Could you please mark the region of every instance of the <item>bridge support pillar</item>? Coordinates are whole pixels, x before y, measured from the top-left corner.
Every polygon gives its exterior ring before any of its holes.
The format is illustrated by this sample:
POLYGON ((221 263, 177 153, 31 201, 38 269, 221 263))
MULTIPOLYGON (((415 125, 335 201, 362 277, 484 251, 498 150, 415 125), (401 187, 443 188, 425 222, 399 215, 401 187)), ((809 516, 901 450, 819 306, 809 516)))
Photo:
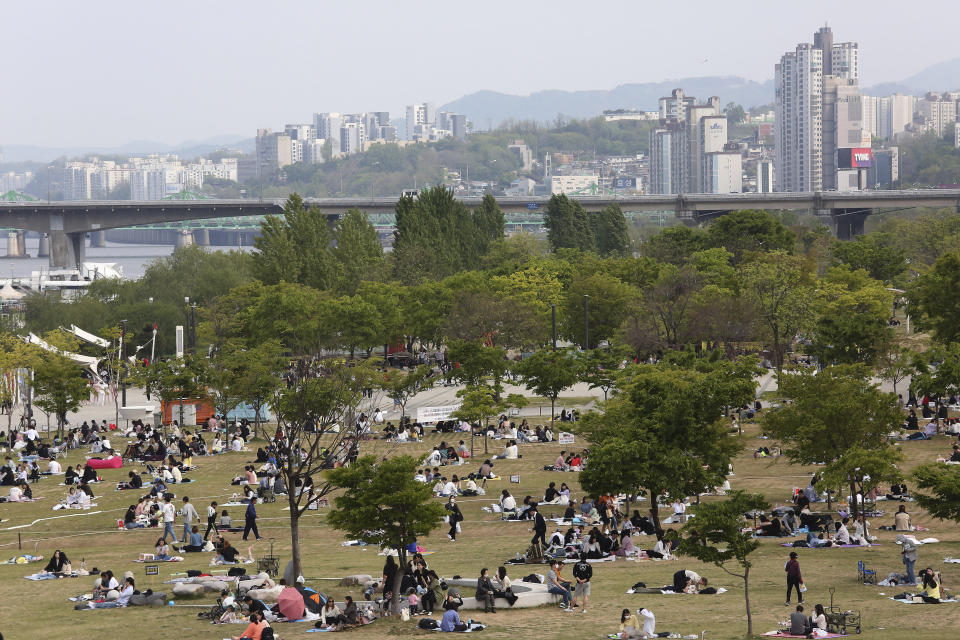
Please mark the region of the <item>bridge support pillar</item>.
POLYGON ((94 230, 89 233, 90 241, 89 246, 92 248, 104 248, 106 245, 106 232, 103 230, 94 230))
POLYGON ((176 235, 175 240, 175 246, 178 248, 189 246, 194 244, 194 238, 193 233, 189 230, 184 229, 176 235))
POLYGON ((209 229, 205 228, 198 229, 193 229, 193 236, 195 243, 201 246, 210 246, 210 233, 209 229))
POLYGON ((834 224, 837 238, 841 240, 852 240, 859 236, 864 234, 865 221, 870 212, 862 209, 834 209, 830 211, 834 224))
POLYGON ((49 235, 49 264, 52 269, 80 269, 85 259, 85 232, 67 232, 60 230, 52 230, 49 235))
POLYGON ((26 257, 24 233, 23 231, 12 230, 8 232, 7 241, 7 257, 13 258, 18 257, 26 257))
POLYGON ((48 235, 44 233, 40 234, 37 257, 48 257, 50 253, 50 245, 48 235))

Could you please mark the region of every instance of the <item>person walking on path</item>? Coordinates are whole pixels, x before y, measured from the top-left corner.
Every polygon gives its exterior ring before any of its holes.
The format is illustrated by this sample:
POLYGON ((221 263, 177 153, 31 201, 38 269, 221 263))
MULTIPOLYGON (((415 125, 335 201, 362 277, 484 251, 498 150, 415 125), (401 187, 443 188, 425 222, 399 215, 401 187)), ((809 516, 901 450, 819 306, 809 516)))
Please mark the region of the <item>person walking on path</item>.
POLYGON ((897 541, 901 546, 902 561, 906 569, 906 583, 911 585, 916 583, 916 578, 914 570, 915 564, 918 558, 917 546, 913 539, 902 534, 897 535, 897 541))
POLYGON ((791 592, 795 587, 799 605, 803 602, 803 595, 801 589, 803 582, 799 563, 797 559, 799 555, 795 552, 789 553, 789 559, 785 565, 786 578, 787 582, 787 589, 785 605, 790 606, 791 592))
POLYGON ((547 528, 546 521, 539 512, 536 502, 532 502, 529 511, 529 517, 533 522, 532 532, 535 532, 530 544, 536 545, 539 542, 542 548, 546 548, 547 545, 545 536, 547 528))
POLYGON ((245 514, 245 526, 242 538, 245 542, 248 538, 248 536, 251 531, 254 533, 256 540, 261 540, 256 523, 257 515, 254 503, 252 499, 248 504, 245 514))
POLYGON ((207 528, 203 538, 205 542, 212 530, 215 535, 219 535, 219 531, 216 524, 217 516, 217 502, 213 501, 207 509, 207 528))
POLYGON ((587 557, 586 553, 582 553, 579 561, 574 566, 573 571, 573 575, 576 580, 575 588, 573 596, 572 607, 576 609, 578 598, 581 602, 581 609, 580 613, 586 613, 586 609, 590 593, 590 581, 592 577, 593 570, 591 565, 587 561, 587 557))
POLYGON ((448 502, 445 506, 446 510, 450 512, 448 518, 450 529, 448 533, 448 538, 452 541, 456 542, 457 528, 458 524, 463 521, 464 517, 459 507, 456 503, 454 497, 451 495, 448 502))
POLYGON ((174 543, 179 542, 174 531, 174 524, 176 512, 175 506, 171 503, 171 499, 169 495, 165 495, 162 507, 162 515, 164 526, 163 540, 166 541, 168 532, 174 543))
POLYGON ((183 500, 182 514, 183 518, 184 531, 182 539, 185 541, 189 540, 192 528, 195 523, 199 523, 199 515, 188 497, 184 497, 183 500))

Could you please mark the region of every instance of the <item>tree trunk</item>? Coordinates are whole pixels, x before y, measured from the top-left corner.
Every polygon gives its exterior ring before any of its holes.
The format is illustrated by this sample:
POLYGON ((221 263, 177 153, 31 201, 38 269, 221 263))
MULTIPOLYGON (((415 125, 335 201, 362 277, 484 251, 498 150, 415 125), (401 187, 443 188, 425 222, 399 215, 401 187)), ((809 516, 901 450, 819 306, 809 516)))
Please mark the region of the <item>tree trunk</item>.
POLYGON ((743 575, 745 594, 745 603, 747 622, 747 637, 753 637, 752 626, 752 618, 749 595, 749 585, 748 581, 749 573, 749 566, 746 566, 743 575))
POLYGON ((287 492, 290 515, 291 538, 292 552, 292 560, 295 577, 302 575, 302 566, 299 533, 299 518, 300 516, 297 504, 297 497, 294 495, 296 490, 295 483, 290 481, 287 492))
POLYGON ((775 328, 772 328, 774 365, 778 373, 782 371, 783 358, 781 350, 779 334, 779 330, 775 328))
POLYGON ((658 503, 659 496, 649 491, 651 503, 651 514, 654 520, 653 524, 658 538, 662 535, 663 531, 660 521, 658 503))
POLYGON ((555 402, 556 396, 551 396, 551 405, 550 424, 552 430, 554 425, 555 407, 555 402))
POLYGON ((851 508, 853 520, 856 521, 859 513, 859 505, 857 499, 857 493, 855 480, 852 475, 849 478, 849 484, 851 492, 851 508))
POLYGON ((402 546, 396 549, 398 553, 398 569, 395 575, 394 583, 391 587, 391 600, 390 607, 391 615, 395 616, 399 615, 400 590, 404 573, 404 568, 406 565, 406 549, 402 546))
POLYGON ((183 398, 181 395, 179 398, 179 427, 181 430, 184 428, 183 419, 183 398))

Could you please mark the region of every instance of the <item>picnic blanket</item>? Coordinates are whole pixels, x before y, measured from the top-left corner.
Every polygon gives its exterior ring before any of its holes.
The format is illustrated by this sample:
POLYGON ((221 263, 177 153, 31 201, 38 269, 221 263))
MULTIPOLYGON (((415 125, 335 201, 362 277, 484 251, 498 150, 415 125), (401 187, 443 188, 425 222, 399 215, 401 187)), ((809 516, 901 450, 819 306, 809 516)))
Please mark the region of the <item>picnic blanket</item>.
MULTIPOLYGON (((666 595, 669 594, 677 594, 672 588, 643 588, 635 589, 631 588, 626 591, 627 594, 657 594, 657 593, 666 595)), ((727 588, 720 587, 716 589, 716 594, 721 594, 727 592, 727 588)), ((698 593, 696 594, 684 594, 687 595, 702 595, 698 593)), ((705 595, 712 595, 710 594, 702 594, 705 595)))
MULTIPOLYGON (((795 547, 798 548, 823 549, 828 548, 861 548, 869 546, 871 547, 880 546, 880 543, 872 543, 868 545, 853 544, 839 545, 833 545, 829 547, 824 546, 822 547, 795 547)), ((793 547, 793 543, 786 542, 779 545, 785 547, 793 547)))
POLYGON ((77 578, 81 575, 76 571, 64 574, 60 574, 45 572, 36 573, 23 577, 26 579, 36 581, 50 580, 64 578, 77 578))
POLYGON ((133 561, 139 563, 179 562, 183 561, 185 559, 181 556, 175 556, 165 560, 157 559, 139 559, 133 561))
MULTIPOLYGON (((588 557, 587 562, 591 564, 596 563, 607 562, 611 562, 615 561, 617 557, 613 555, 606 557, 597 559, 589 558, 588 557)), ((579 562, 579 558, 565 558, 564 561, 565 564, 575 563, 579 562)))
POLYGON ((43 560, 43 556, 36 556, 29 554, 20 554, 9 559, 2 564, 25 564, 39 561, 43 560))
MULTIPOLYGON (((924 602, 915 602, 911 599, 899 599, 892 597, 888 598, 900 603, 907 604, 928 604, 924 602)), ((955 603, 959 601, 955 598, 951 598, 949 599, 941 599, 939 604, 948 603, 955 603)))
POLYGON ((945 563, 953 563, 960 564, 960 558, 946 557, 945 557, 943 561, 945 563))
MULTIPOLYGON (((918 539, 913 536, 909 536, 914 542, 917 546, 926 544, 930 544, 939 543, 939 539, 934 537, 930 537, 922 539, 918 539)), ((899 541, 897 541, 896 544, 903 544, 899 541)))
MULTIPOLYGON (((786 638, 806 638, 809 636, 803 635, 793 635, 786 632, 778 631, 774 630, 761 635, 768 636, 786 638)), ((826 634, 814 637, 821 638, 833 638, 844 637, 849 634, 831 633, 826 633, 826 634)))

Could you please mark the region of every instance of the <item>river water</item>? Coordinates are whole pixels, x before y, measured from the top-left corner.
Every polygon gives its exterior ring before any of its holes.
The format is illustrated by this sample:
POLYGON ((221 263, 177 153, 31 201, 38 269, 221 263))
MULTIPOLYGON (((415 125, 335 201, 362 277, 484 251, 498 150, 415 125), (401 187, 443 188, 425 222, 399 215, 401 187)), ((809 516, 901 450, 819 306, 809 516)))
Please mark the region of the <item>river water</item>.
MULTIPOLYGON (((86 248, 86 262, 118 263, 121 267, 125 279, 136 279, 142 276, 147 266, 156 259, 169 256, 174 252, 174 245, 155 245, 123 244, 106 242, 107 246, 102 248, 86 248)), ((0 279, 30 277, 33 271, 49 271, 49 261, 48 257, 8 258, 3 255, 0 259, 0 279)), ((26 240, 27 253, 31 256, 36 256, 38 250, 39 238, 28 236, 26 240)), ((223 250, 236 250, 238 247, 222 247, 223 250)), ((209 246, 209 250, 217 250, 222 248, 209 246)))

